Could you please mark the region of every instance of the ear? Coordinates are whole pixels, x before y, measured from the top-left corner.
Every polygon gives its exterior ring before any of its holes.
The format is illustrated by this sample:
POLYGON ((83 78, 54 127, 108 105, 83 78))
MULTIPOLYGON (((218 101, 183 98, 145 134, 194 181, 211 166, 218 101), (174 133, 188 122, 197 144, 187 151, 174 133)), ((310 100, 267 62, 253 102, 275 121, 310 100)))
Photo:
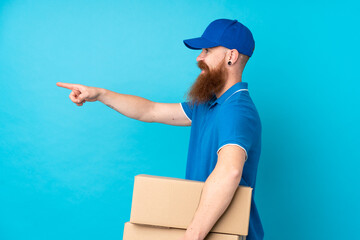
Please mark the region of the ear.
POLYGON ((239 53, 236 49, 232 49, 230 50, 229 50, 227 55, 228 55, 226 60, 228 61, 226 62, 231 61, 232 63, 233 66, 238 60, 239 58, 239 53))

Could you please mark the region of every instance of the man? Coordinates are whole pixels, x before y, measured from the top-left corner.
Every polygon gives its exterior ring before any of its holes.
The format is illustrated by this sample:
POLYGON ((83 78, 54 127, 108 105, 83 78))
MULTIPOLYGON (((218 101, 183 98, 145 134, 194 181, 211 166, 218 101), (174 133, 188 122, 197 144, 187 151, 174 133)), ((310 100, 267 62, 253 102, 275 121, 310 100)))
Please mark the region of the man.
POLYGON ((202 71, 188 93, 188 101, 180 103, 158 103, 136 96, 116 93, 105 89, 90 87, 77 84, 57 83, 58 86, 71 89, 70 99, 80 107, 86 102, 99 101, 128 117, 146 122, 155 122, 179 126, 191 126, 191 132, 186 173, 186 179, 205 181, 199 205, 193 218, 184 235, 180 240, 203 240, 231 202, 238 185, 252 186, 253 190, 251 207, 248 240, 263 239, 264 233, 254 200, 256 176, 261 147, 261 125, 259 116, 255 106, 250 97, 246 82, 242 82, 242 73, 247 62, 254 51, 255 44, 252 34, 249 29, 236 20, 219 19, 210 23, 201 37, 184 40, 184 44, 191 49, 203 49, 197 58, 198 66, 202 71))

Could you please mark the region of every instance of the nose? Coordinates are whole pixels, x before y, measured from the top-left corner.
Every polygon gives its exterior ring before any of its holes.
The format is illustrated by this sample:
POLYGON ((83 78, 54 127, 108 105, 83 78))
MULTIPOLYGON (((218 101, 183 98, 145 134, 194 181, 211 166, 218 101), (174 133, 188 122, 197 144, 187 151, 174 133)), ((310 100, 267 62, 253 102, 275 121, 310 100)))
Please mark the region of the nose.
POLYGON ((203 50, 198 56, 196 59, 197 62, 201 61, 199 60, 204 60, 204 57, 203 50))

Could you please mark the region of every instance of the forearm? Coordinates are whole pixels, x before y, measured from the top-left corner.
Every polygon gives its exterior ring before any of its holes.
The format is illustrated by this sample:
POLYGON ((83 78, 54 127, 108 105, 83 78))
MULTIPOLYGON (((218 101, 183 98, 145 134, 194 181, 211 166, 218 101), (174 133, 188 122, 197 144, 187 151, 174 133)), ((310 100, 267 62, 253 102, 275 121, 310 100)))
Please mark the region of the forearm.
POLYGON ((138 120, 146 122, 150 122, 150 120, 146 117, 152 106, 153 102, 144 98, 132 95, 122 94, 118 93, 105 89, 99 89, 100 93, 98 100, 111 108, 128 117, 138 120))
POLYGON ((203 240, 221 216, 225 211, 229 205, 240 182, 241 175, 237 174, 221 173, 213 171, 208 178, 205 183, 203 189, 200 202, 195 214, 190 225, 188 227, 185 234, 190 238, 187 239, 199 240, 203 240))

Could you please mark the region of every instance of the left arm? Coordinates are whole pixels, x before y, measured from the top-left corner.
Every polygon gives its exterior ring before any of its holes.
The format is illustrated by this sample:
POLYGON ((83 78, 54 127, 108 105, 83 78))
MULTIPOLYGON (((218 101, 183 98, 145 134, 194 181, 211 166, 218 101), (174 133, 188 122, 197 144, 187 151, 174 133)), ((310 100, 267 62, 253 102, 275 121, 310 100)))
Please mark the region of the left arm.
POLYGON ((179 240, 203 240, 221 216, 225 211, 229 205, 241 180, 242 172, 245 161, 245 151, 238 146, 234 145, 226 145, 219 151, 217 164, 212 172, 207 179, 204 185, 199 205, 190 224, 187 229, 184 236, 179 240))

